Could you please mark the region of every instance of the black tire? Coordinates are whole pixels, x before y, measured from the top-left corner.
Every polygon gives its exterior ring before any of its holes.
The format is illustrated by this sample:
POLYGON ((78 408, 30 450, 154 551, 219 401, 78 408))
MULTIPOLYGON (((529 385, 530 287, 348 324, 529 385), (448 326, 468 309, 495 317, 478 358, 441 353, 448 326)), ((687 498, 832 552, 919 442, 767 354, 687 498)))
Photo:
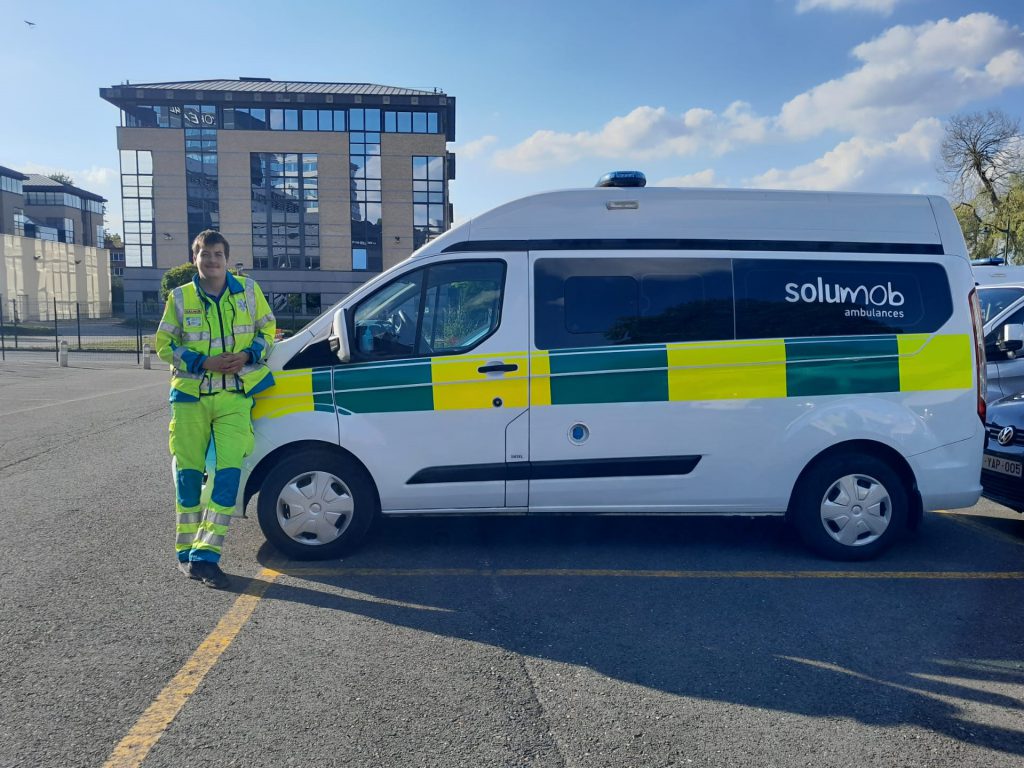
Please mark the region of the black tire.
POLYGON ((818 554, 830 559, 846 561, 868 560, 877 556, 904 534, 910 517, 909 492, 903 479, 882 460, 872 455, 860 453, 847 453, 827 457, 814 463, 801 478, 794 492, 790 512, 791 519, 804 543, 818 554), (859 505, 861 499, 878 503, 859 505))
POLYGON ((304 560, 334 559, 352 551, 362 542, 379 512, 379 499, 373 480, 363 467, 351 457, 328 451, 306 450, 288 455, 275 465, 267 475, 260 489, 257 507, 259 524, 268 542, 289 558, 304 560), (292 518, 293 510, 287 499, 309 501, 310 507, 297 513, 305 516, 306 525, 297 527, 290 535, 282 525, 292 518), (332 522, 324 508, 331 506, 350 510, 332 522), (340 531, 336 534, 330 530, 331 526, 340 531), (322 536, 315 531, 326 531, 322 536))

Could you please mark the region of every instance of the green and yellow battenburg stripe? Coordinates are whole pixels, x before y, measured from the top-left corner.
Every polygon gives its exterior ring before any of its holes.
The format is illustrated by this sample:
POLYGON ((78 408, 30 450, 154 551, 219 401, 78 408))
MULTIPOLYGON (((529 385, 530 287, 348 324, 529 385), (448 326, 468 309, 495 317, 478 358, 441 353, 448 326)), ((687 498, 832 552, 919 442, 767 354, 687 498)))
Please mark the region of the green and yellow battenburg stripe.
POLYGON ((254 418, 272 418, 298 412, 323 411, 346 414, 494 408, 497 397, 503 407, 629 402, 668 402, 799 397, 853 394, 968 389, 972 386, 972 343, 969 335, 890 335, 676 343, 497 354, 446 356, 281 372, 275 375, 277 386, 257 396, 254 418), (478 371, 481 366, 496 360, 519 367, 497 378, 478 371))

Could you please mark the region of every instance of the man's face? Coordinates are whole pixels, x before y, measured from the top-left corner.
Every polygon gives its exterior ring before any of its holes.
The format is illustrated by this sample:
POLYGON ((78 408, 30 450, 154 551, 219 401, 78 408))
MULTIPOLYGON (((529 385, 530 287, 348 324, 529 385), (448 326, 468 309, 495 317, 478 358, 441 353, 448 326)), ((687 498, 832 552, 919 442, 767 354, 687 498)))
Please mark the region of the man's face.
POLYGON ((195 263, 201 279, 218 279, 225 276, 227 267, 227 259, 222 242, 211 245, 204 245, 195 257, 195 263))

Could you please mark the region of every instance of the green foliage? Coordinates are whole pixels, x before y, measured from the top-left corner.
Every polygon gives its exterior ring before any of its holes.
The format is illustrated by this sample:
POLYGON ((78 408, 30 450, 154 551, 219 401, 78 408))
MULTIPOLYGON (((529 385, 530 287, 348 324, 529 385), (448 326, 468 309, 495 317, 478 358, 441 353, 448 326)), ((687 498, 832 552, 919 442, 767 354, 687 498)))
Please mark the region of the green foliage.
POLYGON ((980 193, 971 201, 957 205, 955 209, 972 259, 1003 257, 1008 264, 1024 264, 1024 176, 1016 175, 1011 179, 997 209, 991 205, 990 196, 985 192, 980 193))
POLYGON ((74 179, 64 172, 56 172, 48 175, 49 178, 59 183, 65 184, 70 186, 74 186, 74 179))
POLYGON ((191 263, 187 263, 182 265, 168 269, 164 274, 161 280, 161 297, 162 301, 166 301, 168 294, 175 288, 190 282, 197 273, 196 267, 191 263))

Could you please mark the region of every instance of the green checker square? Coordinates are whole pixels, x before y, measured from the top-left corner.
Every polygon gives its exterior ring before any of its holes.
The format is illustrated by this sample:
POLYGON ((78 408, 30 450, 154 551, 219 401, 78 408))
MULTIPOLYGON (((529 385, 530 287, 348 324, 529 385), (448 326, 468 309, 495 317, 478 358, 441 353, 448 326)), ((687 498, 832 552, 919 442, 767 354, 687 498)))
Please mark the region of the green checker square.
POLYGON ((787 365, 787 395, 791 397, 900 391, 898 344, 895 336, 876 336, 872 337, 841 337, 810 341, 786 341, 787 365))

